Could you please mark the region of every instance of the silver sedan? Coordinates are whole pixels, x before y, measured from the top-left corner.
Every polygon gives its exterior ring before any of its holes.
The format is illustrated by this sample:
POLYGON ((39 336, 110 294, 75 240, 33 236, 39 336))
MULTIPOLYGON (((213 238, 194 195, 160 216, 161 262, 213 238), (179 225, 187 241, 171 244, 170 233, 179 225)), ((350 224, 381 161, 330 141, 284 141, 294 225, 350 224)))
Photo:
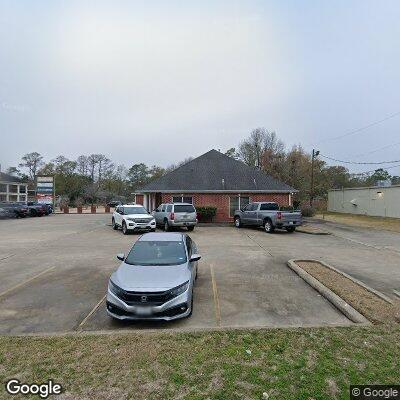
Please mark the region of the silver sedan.
POLYGON ((193 288, 197 275, 198 261, 201 257, 197 252, 197 246, 189 236, 183 233, 148 233, 141 236, 135 243, 127 256, 120 254, 116 257, 123 262, 110 278, 107 295, 107 312, 111 317, 121 320, 135 320, 139 319, 154 320, 172 320, 191 316, 193 307, 193 288))

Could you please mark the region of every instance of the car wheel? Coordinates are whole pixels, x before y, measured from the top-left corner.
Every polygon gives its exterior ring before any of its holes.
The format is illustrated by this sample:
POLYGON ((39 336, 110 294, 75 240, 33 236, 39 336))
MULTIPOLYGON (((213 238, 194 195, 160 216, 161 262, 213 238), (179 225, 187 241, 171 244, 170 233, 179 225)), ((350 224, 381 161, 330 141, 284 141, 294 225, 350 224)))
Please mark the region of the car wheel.
POLYGON ((122 231, 124 235, 127 235, 129 232, 127 228, 127 226, 125 222, 125 220, 122 224, 122 231))
POLYGON ((234 223, 236 228, 240 228, 242 225, 242 223, 240 217, 236 217, 234 220, 234 223))
POLYGON ((296 228, 294 227, 288 227, 287 226, 286 231, 290 233, 294 232, 296 228))
POLYGON ((33 217, 37 217, 37 211, 35 210, 31 210, 31 216, 33 217))
POLYGON ((166 231, 166 232, 170 230, 170 227, 167 219, 166 221, 165 219, 164 224, 164 231, 166 231))
POLYGON ((152 229, 151 228, 151 232, 156 232, 156 228, 152 229))
POLYGON ((112 228, 115 230, 119 229, 118 228, 118 227, 115 222, 115 220, 116 219, 112 218, 112 228))
POLYGON ((270 219, 266 219, 264 222, 264 229, 266 233, 273 233, 275 229, 270 219))
POLYGON ((194 230, 194 226, 189 226, 187 227, 188 231, 193 231, 194 230))

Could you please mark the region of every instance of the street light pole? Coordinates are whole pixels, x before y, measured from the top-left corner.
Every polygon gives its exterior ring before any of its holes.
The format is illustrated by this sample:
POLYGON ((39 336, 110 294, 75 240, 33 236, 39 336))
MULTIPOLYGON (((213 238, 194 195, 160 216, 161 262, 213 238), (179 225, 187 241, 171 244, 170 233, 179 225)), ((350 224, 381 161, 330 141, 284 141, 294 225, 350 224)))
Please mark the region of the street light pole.
POLYGON ((315 158, 319 155, 320 152, 314 149, 312 151, 311 171, 311 178, 310 197, 310 207, 313 207, 314 189, 314 162, 315 158))

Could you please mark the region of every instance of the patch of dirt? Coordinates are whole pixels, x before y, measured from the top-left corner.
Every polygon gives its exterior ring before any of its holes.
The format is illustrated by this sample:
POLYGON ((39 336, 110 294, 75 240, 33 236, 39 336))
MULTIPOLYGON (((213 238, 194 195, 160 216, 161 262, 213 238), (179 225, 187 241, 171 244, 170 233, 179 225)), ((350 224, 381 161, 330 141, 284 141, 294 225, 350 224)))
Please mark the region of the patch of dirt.
POLYGON ((354 308, 372 322, 377 323, 387 323, 400 322, 400 300, 393 300, 393 305, 388 303, 382 299, 351 280, 315 261, 298 261, 296 264, 322 283, 354 308))

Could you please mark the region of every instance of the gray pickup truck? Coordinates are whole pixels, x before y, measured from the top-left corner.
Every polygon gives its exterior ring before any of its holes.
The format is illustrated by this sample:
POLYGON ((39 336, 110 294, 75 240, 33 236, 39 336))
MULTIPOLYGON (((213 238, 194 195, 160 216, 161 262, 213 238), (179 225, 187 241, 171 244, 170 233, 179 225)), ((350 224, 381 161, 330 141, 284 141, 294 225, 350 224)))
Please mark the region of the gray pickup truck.
POLYGON ((253 226, 262 226, 267 233, 271 233, 276 229, 284 229, 289 232, 294 232, 297 226, 301 226, 302 222, 302 216, 300 211, 280 211, 280 208, 278 204, 273 202, 254 202, 248 204, 241 210, 236 210, 234 216, 234 222, 236 227, 239 228, 244 225, 253 226))

